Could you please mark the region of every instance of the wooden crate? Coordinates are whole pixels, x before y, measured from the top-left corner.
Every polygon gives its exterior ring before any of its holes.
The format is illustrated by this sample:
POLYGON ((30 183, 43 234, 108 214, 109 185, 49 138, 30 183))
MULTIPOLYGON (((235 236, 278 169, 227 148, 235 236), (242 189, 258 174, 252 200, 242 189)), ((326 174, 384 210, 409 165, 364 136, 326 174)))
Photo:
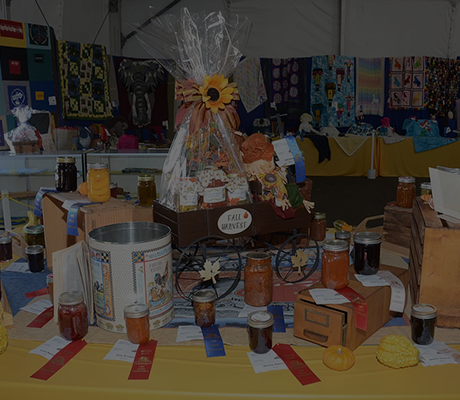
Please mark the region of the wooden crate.
POLYGON ((392 205, 388 205, 384 207, 383 230, 383 240, 390 243, 410 249, 411 234, 412 208, 403 208, 392 205))
POLYGON ((438 218, 437 213, 419 197, 417 197, 412 210, 411 242, 410 249, 410 260, 409 265, 412 303, 427 303, 436 306, 438 310, 437 325, 443 327, 455 327, 460 328, 460 298, 457 293, 460 285, 460 225, 445 221, 438 218))
MULTIPOLYGON (((298 293, 294 306, 294 336, 307 340, 325 347, 332 345, 342 345, 354 350, 362 343, 399 313, 389 311, 391 296, 391 290, 390 286, 376 287, 364 287, 354 276, 353 266, 350 266, 350 277, 349 286, 365 298, 368 308, 367 330, 364 331, 355 327, 355 313, 354 306, 350 303, 326 305, 317 305, 309 293, 309 289, 316 288, 324 288, 320 282, 298 293)), ((408 270, 384 265, 380 265, 380 269, 390 271, 400 279, 407 291, 409 276, 408 270)))

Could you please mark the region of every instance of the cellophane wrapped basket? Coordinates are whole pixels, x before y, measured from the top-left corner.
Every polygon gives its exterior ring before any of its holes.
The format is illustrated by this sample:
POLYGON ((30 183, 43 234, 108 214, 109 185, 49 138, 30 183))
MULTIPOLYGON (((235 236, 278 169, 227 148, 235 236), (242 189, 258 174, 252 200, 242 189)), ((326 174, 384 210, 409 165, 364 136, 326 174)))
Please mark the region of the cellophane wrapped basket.
POLYGON ((234 137, 234 132, 238 130, 240 122, 238 115, 231 103, 239 98, 236 85, 228 80, 238 64, 242 56, 240 49, 246 43, 251 24, 247 19, 243 20, 236 18, 233 24, 228 23, 220 12, 192 14, 184 7, 179 16, 165 15, 154 19, 147 27, 140 29, 137 36, 142 45, 176 80, 176 99, 183 102, 176 115, 175 125, 176 133, 163 167, 159 201, 163 205, 176 211, 187 211, 248 203, 252 201, 251 195, 238 145, 234 137))

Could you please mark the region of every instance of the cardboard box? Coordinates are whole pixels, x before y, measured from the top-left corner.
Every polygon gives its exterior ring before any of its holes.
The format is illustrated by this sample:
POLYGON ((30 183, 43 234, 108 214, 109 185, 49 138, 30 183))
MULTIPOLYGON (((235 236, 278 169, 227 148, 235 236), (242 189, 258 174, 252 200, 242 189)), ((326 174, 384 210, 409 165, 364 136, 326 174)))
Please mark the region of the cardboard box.
MULTIPOLYGON (((320 282, 298 293, 294 306, 294 336, 301 338, 325 347, 332 345, 342 345, 354 350, 362 343, 389 321, 398 314, 389 310, 392 289, 388 286, 378 287, 364 287, 354 276, 354 268, 350 265, 350 277, 349 286, 364 297, 368 306, 367 330, 364 331, 355 327, 355 312, 354 307, 351 303, 324 305, 317 305, 309 293, 309 289, 324 287, 320 282)), ((380 269, 390 271, 401 280, 407 292, 409 276, 408 270, 384 265, 380 265, 380 269)))
POLYGON ((78 232, 78 236, 67 235, 67 217, 68 211, 62 207, 65 200, 85 200, 87 198, 75 192, 67 193, 55 193, 49 192, 44 195, 42 201, 42 208, 45 231, 45 242, 47 254, 47 264, 49 269, 52 270, 52 253, 70 246, 82 240, 87 241, 87 236, 93 229, 112 224, 133 221, 134 209, 133 204, 118 199, 112 198, 106 203, 84 206, 79 209, 77 216, 78 232))
POLYGON ((138 205, 133 205, 133 221, 148 222, 154 222, 154 216, 153 207, 142 207, 138 205))

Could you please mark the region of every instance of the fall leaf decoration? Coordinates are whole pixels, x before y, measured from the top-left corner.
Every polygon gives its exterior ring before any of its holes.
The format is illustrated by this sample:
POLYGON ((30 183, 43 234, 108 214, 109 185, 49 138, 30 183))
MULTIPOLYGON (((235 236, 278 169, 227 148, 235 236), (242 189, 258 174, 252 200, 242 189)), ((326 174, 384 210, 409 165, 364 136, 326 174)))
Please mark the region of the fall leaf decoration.
POLYGON ((215 276, 220 272, 220 264, 218 260, 213 263, 210 262, 212 261, 206 260, 203 270, 199 271, 201 278, 205 281, 212 279, 213 284, 217 283, 216 282, 215 276))
POLYGON ((302 267, 307 263, 309 254, 309 251, 305 252, 305 254, 303 250, 298 250, 295 255, 291 257, 291 260, 294 268, 298 268, 298 272, 300 275, 302 267))

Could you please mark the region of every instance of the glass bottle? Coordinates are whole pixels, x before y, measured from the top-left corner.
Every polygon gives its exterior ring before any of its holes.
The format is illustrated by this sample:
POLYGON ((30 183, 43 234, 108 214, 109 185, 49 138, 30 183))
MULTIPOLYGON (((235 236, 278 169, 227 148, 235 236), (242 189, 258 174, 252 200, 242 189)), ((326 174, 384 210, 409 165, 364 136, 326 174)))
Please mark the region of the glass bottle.
POLYGON ((416 195, 415 178, 411 177, 399 177, 398 180, 396 206, 404 208, 411 208, 416 195))
POLYGON ((247 254, 246 259, 246 265, 244 271, 244 300, 247 304, 258 307, 265 306, 271 303, 273 292, 273 269, 271 261, 271 256, 269 253, 261 252, 252 252, 247 254))
POLYGON ((72 192, 77 190, 77 170, 75 162, 75 157, 57 157, 57 161, 55 169, 55 186, 58 191, 65 192, 72 192))
POLYGON ((87 188, 88 192, 87 197, 92 202, 105 202, 109 201, 111 196, 110 189, 110 176, 108 168, 108 164, 104 163, 96 163, 94 164, 88 164, 87 181, 87 188))
POLYGON ((311 223, 310 230, 310 236, 317 241, 323 241, 326 237, 327 225, 326 218, 326 214, 321 212, 316 212, 314 218, 311 223))
POLYGON ((412 306, 411 311, 411 336, 414 343, 421 345, 428 345, 432 343, 434 339, 435 324, 437 315, 437 310, 435 306, 428 304, 424 304, 420 303, 412 306))
POLYGON ((149 310, 148 306, 144 304, 133 304, 125 307, 124 310, 124 319, 125 319, 127 335, 130 342, 136 344, 140 344, 148 342, 150 338, 149 310))
POLYGON ((145 175, 139 175, 138 178, 137 189, 138 187, 138 195, 139 205, 142 207, 152 207, 153 203, 156 198, 156 187, 155 180, 153 175, 143 174, 145 175))
POLYGON ((208 327, 214 325, 215 321, 215 305, 217 296, 213 289, 202 289, 195 292, 192 297, 194 310, 195 320, 196 325, 200 327, 208 327))
POLYGON ((321 268, 322 276, 322 283, 325 288, 334 289, 341 289, 347 286, 349 281, 349 247, 347 242, 343 240, 327 240, 323 243, 322 262, 321 268))
POLYGON ((359 232, 354 234, 354 268, 357 274, 370 275, 378 273, 380 262, 380 250, 382 239, 382 235, 376 232, 359 232))
POLYGON ((263 311, 256 311, 249 314, 247 318, 247 328, 250 348, 254 353, 261 354, 267 353, 272 347, 272 335, 273 331, 274 317, 271 313, 263 311))
POLYGON ((79 340, 85 337, 88 332, 88 315, 87 308, 83 300, 83 294, 79 291, 72 291, 68 292, 65 292, 60 295, 58 299, 59 306, 58 307, 58 315, 59 329, 61 337, 69 341, 79 340))

